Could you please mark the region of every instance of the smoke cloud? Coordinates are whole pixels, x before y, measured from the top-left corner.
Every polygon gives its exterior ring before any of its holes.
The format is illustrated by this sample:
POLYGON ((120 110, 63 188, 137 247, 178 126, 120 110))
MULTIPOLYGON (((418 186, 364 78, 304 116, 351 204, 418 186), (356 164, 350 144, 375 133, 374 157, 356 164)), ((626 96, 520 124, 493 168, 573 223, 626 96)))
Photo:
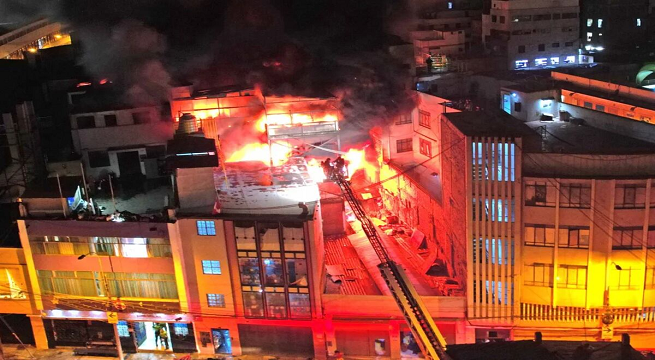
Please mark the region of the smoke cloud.
POLYGON ((191 80, 200 87, 242 84, 261 87, 265 93, 276 95, 321 96, 332 94, 337 96, 348 127, 364 133, 414 105, 407 72, 388 54, 386 29, 393 9, 403 4, 393 0, 235 0, 229 2, 210 0, 49 0, 4 0, 0 6, 0 23, 7 21, 22 21, 42 15, 70 24, 82 44, 81 64, 96 78, 108 78, 124 87, 128 101, 141 102, 165 99, 170 86, 179 80, 191 80))

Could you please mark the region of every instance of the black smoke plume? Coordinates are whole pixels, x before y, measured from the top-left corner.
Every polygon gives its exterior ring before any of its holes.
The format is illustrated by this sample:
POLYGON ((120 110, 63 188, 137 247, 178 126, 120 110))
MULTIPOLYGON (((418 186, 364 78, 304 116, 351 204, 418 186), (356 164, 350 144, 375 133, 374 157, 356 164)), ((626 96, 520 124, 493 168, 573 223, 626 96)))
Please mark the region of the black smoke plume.
POLYGON ((260 86, 266 93, 278 95, 321 96, 332 94, 339 98, 344 116, 350 127, 365 131, 414 106, 407 70, 399 65, 387 52, 388 37, 385 32, 390 15, 399 4, 392 0, 156 0, 4 0, 0 6, 0 21, 20 21, 42 15, 70 24, 84 48, 81 64, 97 78, 108 78, 124 87, 129 100, 139 102, 165 98, 170 86, 180 79, 191 80, 200 87, 210 87, 239 84, 260 86))

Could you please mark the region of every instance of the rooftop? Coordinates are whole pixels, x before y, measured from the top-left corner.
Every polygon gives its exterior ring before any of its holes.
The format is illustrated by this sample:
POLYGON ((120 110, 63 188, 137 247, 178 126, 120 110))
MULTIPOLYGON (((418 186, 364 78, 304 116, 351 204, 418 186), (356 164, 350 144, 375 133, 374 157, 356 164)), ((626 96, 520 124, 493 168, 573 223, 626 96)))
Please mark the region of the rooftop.
POLYGON ((462 112, 443 114, 447 119, 466 136, 495 137, 516 137, 533 136, 535 133, 522 122, 504 113, 495 113, 493 114, 480 111, 466 111, 462 112))
POLYGON ((642 153, 655 154, 655 144, 607 131, 581 124, 577 125, 571 122, 553 121, 544 122, 539 121, 525 123, 538 134, 537 138, 525 143, 524 150, 527 152, 540 153, 592 154, 605 155, 642 154, 642 153))

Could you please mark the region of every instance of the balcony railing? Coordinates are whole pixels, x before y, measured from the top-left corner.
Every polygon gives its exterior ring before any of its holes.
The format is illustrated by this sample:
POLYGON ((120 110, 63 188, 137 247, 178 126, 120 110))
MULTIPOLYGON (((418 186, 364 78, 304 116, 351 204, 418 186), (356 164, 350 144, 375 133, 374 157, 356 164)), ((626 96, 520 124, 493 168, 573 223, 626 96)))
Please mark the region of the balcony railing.
POLYGON ((617 308, 611 307, 607 309, 601 308, 591 308, 563 306, 553 307, 548 305, 521 303, 521 309, 520 316, 521 320, 530 321, 578 322, 599 322, 601 318, 604 314, 612 314, 615 323, 634 323, 655 322, 655 307, 646 307, 642 309, 634 308, 617 308))
POLYGON ((30 242, 33 254, 54 255, 81 255, 91 253, 108 256, 140 258, 147 258, 154 257, 158 258, 167 257, 172 257, 171 247, 166 239, 146 238, 125 238, 118 241, 97 241, 97 239, 113 239, 117 240, 120 238, 92 238, 58 237, 59 241, 47 241, 43 238, 30 242))

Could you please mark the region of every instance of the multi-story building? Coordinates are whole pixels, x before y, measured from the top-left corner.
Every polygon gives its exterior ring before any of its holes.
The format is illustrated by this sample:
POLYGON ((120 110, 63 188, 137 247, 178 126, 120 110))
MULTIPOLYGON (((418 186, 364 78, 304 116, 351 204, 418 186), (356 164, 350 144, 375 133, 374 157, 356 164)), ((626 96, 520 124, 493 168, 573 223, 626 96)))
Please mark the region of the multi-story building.
POLYGON ((140 175, 150 178, 159 177, 158 162, 166 154, 166 142, 173 138, 174 125, 170 116, 163 112, 161 107, 154 105, 133 106, 118 101, 121 95, 116 93, 106 79, 103 84, 79 83, 69 94, 68 99, 72 109, 70 117, 72 138, 75 151, 80 155, 88 176, 96 180, 112 173, 117 177, 140 175))
POLYGON ((649 309, 655 299, 650 295, 649 241, 654 221, 648 209, 655 201, 650 190, 655 160, 655 144, 592 127, 566 122, 542 122, 533 120, 525 124, 508 116, 441 110, 430 124, 437 149, 417 163, 409 154, 414 143, 427 140, 421 130, 426 115, 420 113, 412 114, 406 124, 392 124, 388 134, 401 134, 403 126, 412 128, 410 141, 390 137, 381 170, 382 194, 386 207, 403 221, 426 235, 428 249, 434 249, 436 261, 445 264, 449 275, 465 285, 469 330, 480 340, 498 338, 528 338, 536 331, 542 331, 545 337, 576 339, 610 339, 617 330, 631 332, 637 347, 648 347, 648 336, 629 329, 635 326, 643 327, 653 321, 649 309))
POLYGON ((56 46, 66 45, 71 43, 71 39, 64 27, 61 23, 52 21, 48 19, 40 19, 15 29, 10 29, 10 31, 2 31, 0 34, 0 59, 24 59, 26 53, 35 53, 40 49, 56 46))
POLYGON ((500 0, 492 0, 489 14, 483 14, 482 20, 483 42, 492 53, 500 54, 507 57, 507 66, 508 70, 542 68, 549 66, 556 67, 590 62, 590 58, 579 55, 579 5, 578 0, 567 0, 563 1, 517 0, 506 1, 500 0))
POLYGON ((648 0, 629 0, 618 2, 603 0, 580 0, 580 10, 582 49, 587 53, 592 54, 600 60, 624 60, 647 50, 650 15, 651 11, 648 0))

